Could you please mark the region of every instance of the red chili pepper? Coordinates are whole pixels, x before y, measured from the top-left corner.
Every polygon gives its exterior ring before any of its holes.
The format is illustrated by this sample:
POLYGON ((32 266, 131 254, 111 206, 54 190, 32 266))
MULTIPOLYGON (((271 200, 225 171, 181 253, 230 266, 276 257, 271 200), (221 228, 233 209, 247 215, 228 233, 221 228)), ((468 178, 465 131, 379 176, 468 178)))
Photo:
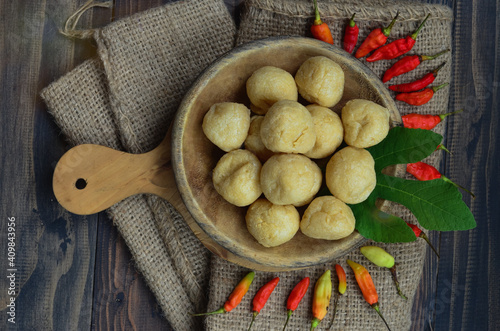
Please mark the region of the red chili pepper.
POLYGON ((352 53, 357 43, 359 32, 359 28, 356 24, 354 20, 354 18, 356 14, 354 13, 351 18, 348 25, 345 30, 343 44, 343 49, 349 53, 352 53))
POLYGON ((431 100, 435 92, 444 87, 450 83, 445 83, 441 85, 428 88, 423 89, 425 90, 414 92, 400 93, 395 96, 396 100, 402 101, 408 104, 418 106, 425 104, 431 100))
POLYGON ((438 72, 446 63, 445 62, 432 71, 423 76, 423 77, 412 82, 394 85, 389 86, 389 89, 396 92, 412 92, 420 90, 428 86, 434 81, 437 76, 438 72))
POLYGON ((405 38, 398 39, 388 44, 381 47, 374 52, 371 56, 366 59, 366 61, 371 62, 382 60, 386 60, 393 59, 402 55, 406 53, 412 49, 416 41, 418 34, 423 27, 430 15, 429 13, 427 16, 414 33, 410 35, 405 38))
MULTIPOLYGON (((423 55, 411 55, 405 56, 392 65, 384 74, 382 80, 384 83, 395 77, 411 71, 418 67, 422 62, 434 59, 450 51, 448 50, 450 49, 446 50, 431 56, 423 55)), ((429 84, 426 85, 417 89, 421 89, 429 84)), ((444 64, 437 69, 438 71, 444 64)))
POLYGON ((412 113, 407 115, 402 116, 403 123, 405 128, 417 128, 429 130, 433 129, 433 128, 448 116, 459 113, 463 111, 463 109, 457 111, 439 115, 428 115, 412 113))
POLYGON ((379 309, 378 296, 376 289, 370 274, 366 268, 361 265, 350 260, 347 260, 347 262, 352 269, 354 273, 357 282, 359 286, 364 298, 370 305, 378 314, 382 319, 388 329, 390 329, 385 319, 379 309))
POLYGON ((287 301, 287 317, 286 322, 284 326, 283 331, 286 329, 287 325, 292 314, 297 308, 302 299, 306 293, 308 289, 310 282, 310 277, 306 277, 300 281, 293 289, 290 294, 287 301))
POLYGON ((411 163, 407 164, 407 172, 413 175, 417 179, 421 181, 425 181, 437 179, 441 179, 453 185, 458 188, 462 189, 468 193, 475 199, 475 195, 471 192, 463 187, 453 182, 449 179, 443 175, 433 166, 423 162, 417 162, 415 163, 411 163))
POLYGON ((371 33, 367 36, 358 49, 355 54, 355 58, 361 58, 365 56, 374 50, 385 44, 389 35, 390 35, 392 28, 398 18, 399 12, 398 12, 389 25, 385 28, 381 29, 382 28, 377 28, 370 32, 371 33))
POLYGON ((312 308, 313 318, 310 330, 314 330, 326 315, 328 306, 329 307, 332 290, 331 271, 327 270, 318 280, 315 285, 313 300, 313 304, 312 308))
POLYGON ((251 323, 248 329, 249 330, 251 329, 256 317, 264 306, 280 280, 278 276, 270 281, 260 288, 256 294, 253 299, 253 315, 251 323))
POLYGON ((406 223, 413 231, 414 232, 416 237, 424 239, 434 252, 437 256, 438 258, 440 257, 437 251, 431 243, 429 239, 425 233, 416 225, 408 223, 406 223))
POLYGON ((255 274, 256 273, 252 271, 245 276, 238 284, 233 290, 228 299, 225 303, 224 306, 217 310, 212 312, 196 314, 192 314, 192 316, 201 316, 217 314, 230 312, 233 309, 240 303, 243 297, 247 292, 250 286, 253 281, 255 274))
POLYGON ((322 41, 326 42, 330 44, 334 44, 332 35, 330 29, 326 23, 322 22, 319 12, 316 0, 314 0, 315 19, 312 26, 311 27, 311 32, 314 37, 315 38, 322 41))

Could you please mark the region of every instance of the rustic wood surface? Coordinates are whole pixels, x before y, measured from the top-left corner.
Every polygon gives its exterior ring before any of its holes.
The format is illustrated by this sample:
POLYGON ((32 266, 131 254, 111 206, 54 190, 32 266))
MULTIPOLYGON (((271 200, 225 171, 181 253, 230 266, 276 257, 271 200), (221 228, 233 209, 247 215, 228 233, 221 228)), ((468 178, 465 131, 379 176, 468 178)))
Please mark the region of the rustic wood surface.
MULTIPOLYGON (((41 89, 91 56, 95 55, 95 46, 89 41, 74 41, 61 36, 57 30, 85 0, 61 1, 18 1, 0 1, 0 65, 1 70, 0 151, 1 170, 0 189, 0 241, 1 245, 0 266, 3 270, 0 283, 0 329, 21 330, 85 330, 90 329, 137 330, 171 330, 144 281, 136 271, 126 246, 104 213, 88 216, 70 214, 57 204, 52 191, 52 174, 58 160, 67 149, 67 145, 38 95, 41 89), (15 325, 8 322, 10 307, 8 269, 15 269, 15 325), (8 226, 15 218, 15 260, 8 260, 8 226)), ((429 251, 413 310, 412 330, 496 330, 500 321, 500 287, 498 281, 500 270, 500 222, 499 185, 500 155, 498 145, 500 66, 500 0, 428 1, 452 6, 455 14, 453 49, 454 67, 450 93, 450 109, 466 109, 461 115, 447 119, 447 133, 445 145, 455 153, 446 157, 441 169, 448 177, 473 191, 477 199, 464 198, 476 217, 478 225, 473 231, 435 234, 430 235, 442 256, 439 260, 429 251)), ((79 25, 83 27, 98 27, 125 16, 168 2, 159 0, 115 0, 113 10, 98 8, 83 15, 79 25)), ((237 22, 242 0, 225 0, 237 22)))

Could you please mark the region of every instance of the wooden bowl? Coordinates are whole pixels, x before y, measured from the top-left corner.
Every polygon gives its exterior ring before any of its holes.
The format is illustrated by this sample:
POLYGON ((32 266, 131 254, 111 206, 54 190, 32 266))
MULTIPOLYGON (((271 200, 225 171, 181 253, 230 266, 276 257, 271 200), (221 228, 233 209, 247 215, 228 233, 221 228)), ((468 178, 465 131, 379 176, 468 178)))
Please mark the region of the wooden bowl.
POLYGON ((340 109, 348 100, 359 98, 371 100, 389 109, 391 113, 391 126, 398 125, 402 122, 399 113, 388 91, 377 76, 359 61, 344 51, 334 46, 310 38, 294 37, 275 37, 246 44, 234 49, 215 62, 201 74, 186 95, 177 113, 173 127, 172 146, 172 159, 175 178, 184 203, 195 220, 211 239, 236 256, 253 264, 262 265, 264 269, 285 270, 305 267, 333 260, 360 246, 366 240, 356 231, 345 239, 334 241, 320 240, 307 237, 299 231, 292 240, 278 247, 268 248, 261 245, 251 236, 246 227, 245 216, 247 208, 237 207, 224 200, 216 191, 212 183, 212 172, 217 162, 224 153, 206 138, 202 130, 202 119, 213 103, 230 101, 250 105, 245 86, 247 80, 256 69, 268 65, 279 67, 294 75, 301 64, 308 58, 321 55, 330 58, 341 66, 345 74, 345 88, 343 98, 335 108, 340 109))

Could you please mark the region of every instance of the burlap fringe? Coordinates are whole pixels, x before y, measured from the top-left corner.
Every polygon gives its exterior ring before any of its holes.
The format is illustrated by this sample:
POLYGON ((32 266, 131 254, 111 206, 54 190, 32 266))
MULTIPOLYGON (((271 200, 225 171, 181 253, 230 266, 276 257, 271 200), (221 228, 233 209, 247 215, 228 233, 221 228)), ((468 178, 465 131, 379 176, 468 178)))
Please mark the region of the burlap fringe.
POLYGON ((113 1, 97 2, 94 0, 89 0, 70 16, 66 21, 63 29, 59 29, 59 32, 67 37, 75 39, 87 39, 92 37, 97 29, 91 29, 77 30, 76 27, 82 15, 88 10, 94 7, 111 8, 113 7, 113 1))
MULTIPOLYGON (((323 1, 318 1, 319 10, 322 18, 350 18, 355 11, 357 20, 384 21, 392 19, 399 10, 399 21, 418 21, 429 12, 431 14, 430 20, 434 19, 441 20, 452 20, 451 8, 439 5, 414 6, 406 1, 382 0, 365 1, 351 0, 327 0, 323 1)), ((314 8, 312 2, 294 1, 256 0, 245 1, 245 5, 275 13, 291 17, 300 18, 314 18, 314 8), (309 12, 309 15, 304 14, 309 12)))

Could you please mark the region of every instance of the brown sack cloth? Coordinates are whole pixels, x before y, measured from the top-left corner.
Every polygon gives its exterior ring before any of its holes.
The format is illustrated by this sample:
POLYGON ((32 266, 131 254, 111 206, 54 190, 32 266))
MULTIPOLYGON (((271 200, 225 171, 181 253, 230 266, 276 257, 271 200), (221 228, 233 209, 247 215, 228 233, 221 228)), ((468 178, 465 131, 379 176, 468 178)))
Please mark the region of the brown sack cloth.
MULTIPOLYGON (((115 22, 93 33, 98 45, 100 58, 87 61, 42 91, 42 96, 62 131, 72 144, 95 143, 135 153, 145 152, 157 146, 163 137, 184 94, 197 75, 215 59, 233 47, 236 30, 233 21, 221 0, 191 0, 158 7, 115 22)), ((259 287, 276 275, 281 277, 280 283, 254 324, 254 330, 281 330, 286 316, 285 302, 290 290, 304 276, 312 277, 310 289, 289 323, 289 330, 306 329, 310 326, 312 293, 315 280, 336 262, 343 265, 348 275, 348 290, 340 300, 333 330, 385 329, 381 320, 363 299, 344 259, 327 264, 294 272, 270 273, 258 272, 253 285, 241 304, 229 314, 200 318, 191 318, 185 312, 204 311, 208 296, 208 309, 218 309, 247 270, 219 258, 213 257, 198 241, 180 217, 168 203, 155 196, 142 195, 129 198, 107 210, 130 249, 138 269, 142 273, 172 326, 177 330, 200 330, 203 320, 206 330, 245 330, 251 320, 251 299, 259 287), (210 274, 209 285, 206 276, 210 274)), ((348 1, 320 2, 319 6, 323 20, 333 29, 335 44, 340 45, 343 28, 354 11, 360 30, 360 43, 371 29, 387 24, 399 9, 400 17, 389 40, 405 36, 417 26, 428 12, 432 15, 418 38, 412 54, 432 54, 451 46, 451 9, 442 6, 386 1, 348 1)), ((419 241, 408 244, 379 245, 388 250, 398 260, 398 275, 402 288, 409 300, 403 301, 396 293, 389 272, 372 265, 356 251, 347 257, 366 265, 371 273, 379 293, 381 309, 393 330, 406 330, 411 324, 412 300, 420 278, 426 246, 419 241)), ((310 0, 286 1, 247 0, 237 38, 237 44, 273 35, 309 35, 308 28, 314 18, 310 0)), ((444 88, 427 104, 418 108, 418 112, 435 114, 447 111, 448 91, 444 88)), ((449 58, 448 54, 431 63, 424 63, 413 72, 390 81, 397 83, 417 78, 449 58)), ((378 62, 368 65, 379 75, 395 60, 378 62)), ((436 82, 450 81, 450 64, 441 70, 436 82)), ((394 213, 406 220, 415 221, 403 207, 394 207, 394 213)), ((416 107, 397 103, 402 114, 415 111, 416 107)), ((320 325, 322 329, 329 326, 331 311, 320 325)), ((427 160, 436 165, 439 161, 437 155, 427 160)))

